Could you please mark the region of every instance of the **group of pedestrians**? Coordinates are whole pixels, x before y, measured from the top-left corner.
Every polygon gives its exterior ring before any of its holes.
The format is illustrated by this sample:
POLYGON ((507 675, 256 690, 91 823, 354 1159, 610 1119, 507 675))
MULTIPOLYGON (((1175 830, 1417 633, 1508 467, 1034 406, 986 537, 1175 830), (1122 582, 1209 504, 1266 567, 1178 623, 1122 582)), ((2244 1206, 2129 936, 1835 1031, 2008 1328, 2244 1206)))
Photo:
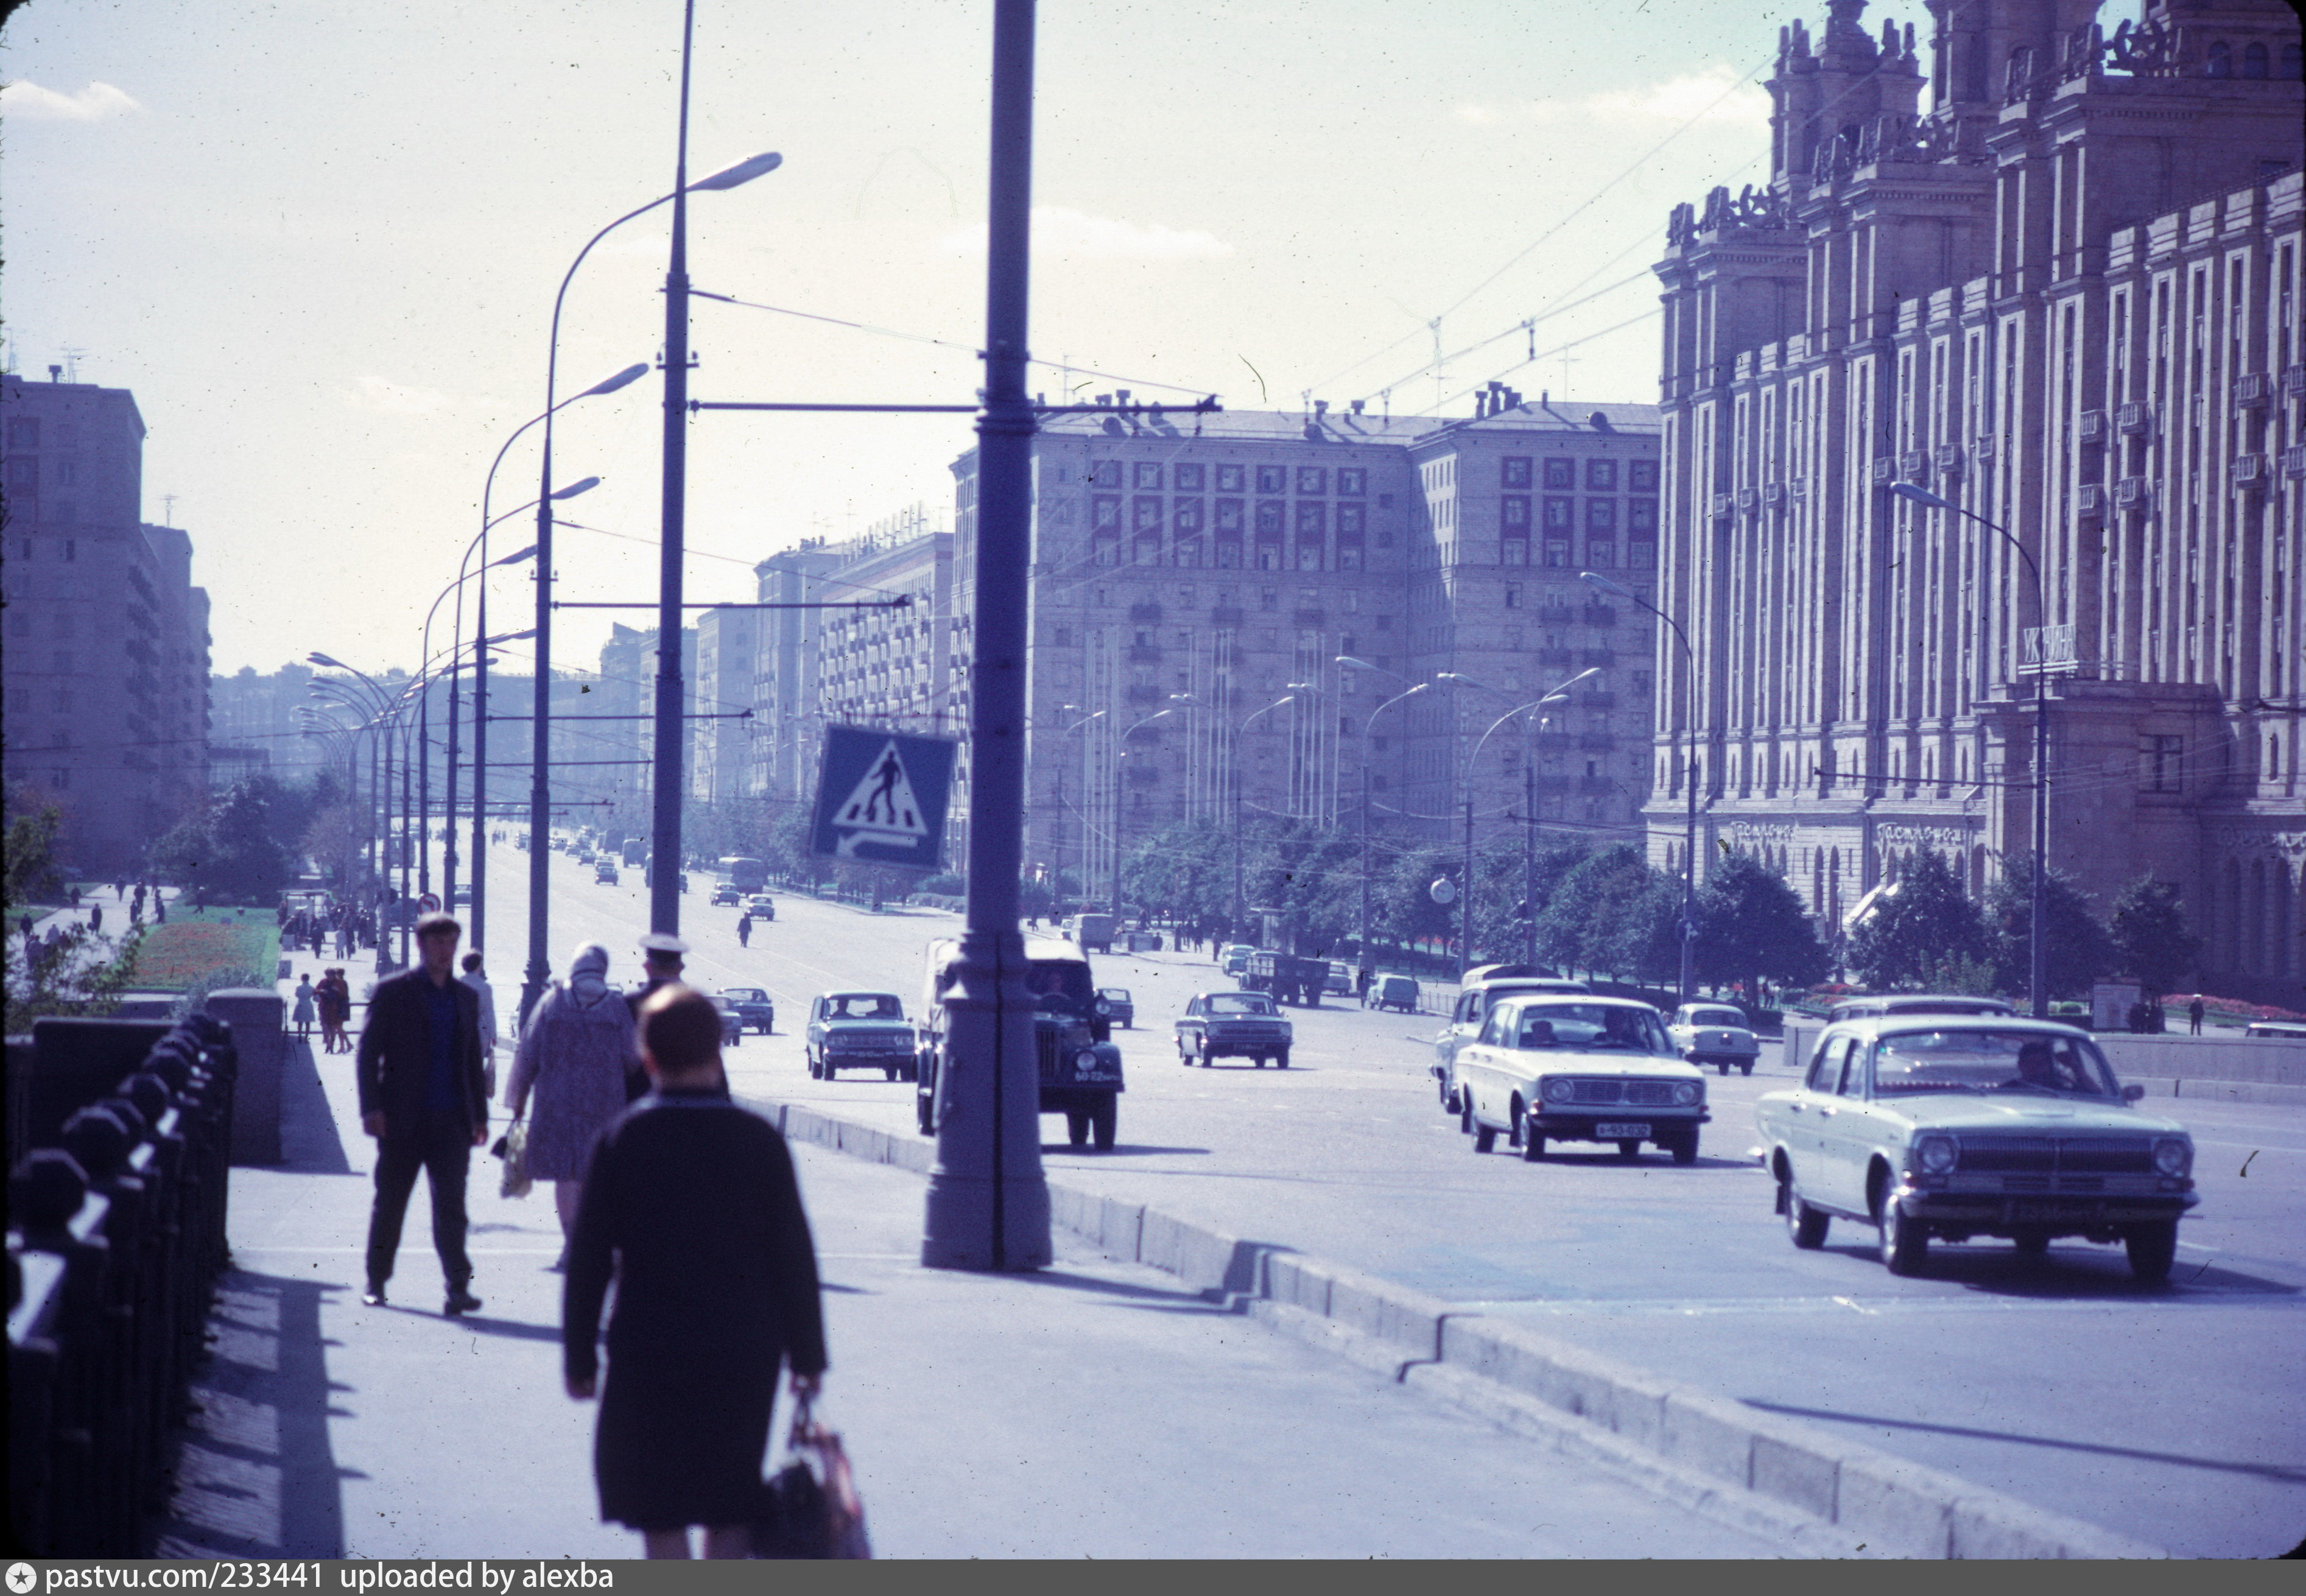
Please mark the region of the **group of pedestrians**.
MULTIPOLYGON (((645 938, 645 986, 628 994, 610 986, 608 949, 583 943, 523 1025, 504 1095, 516 1122, 525 1120, 528 1174, 552 1182, 564 1240, 563 1373, 569 1397, 601 1402, 594 1457, 602 1518, 640 1530, 650 1558, 688 1556, 688 1525, 704 1525, 706 1557, 745 1556, 759 1494, 778 1372, 789 1365, 796 1397, 813 1395, 826 1363, 815 1254, 790 1155, 776 1127, 731 1101, 721 1061, 722 1016, 709 999, 679 982, 686 948, 676 937, 645 938), (605 1384, 599 1367, 599 1321, 613 1285, 605 1384)), ((426 1174, 448 1317, 479 1310, 465 1241, 465 1184, 471 1150, 487 1139, 494 1004, 474 953, 453 979, 460 925, 438 912, 417 922, 418 965, 378 984, 361 1039, 356 1071, 363 1127, 379 1142, 363 1302, 382 1308, 416 1174, 426 1174)))
POLYGON ((308 974, 302 977, 294 995, 291 1015, 298 1040, 309 1040, 315 1020, 320 1025, 324 1054, 352 1052, 353 1045, 346 1033, 352 1005, 349 985, 343 967, 324 969, 321 980, 316 985, 308 974))

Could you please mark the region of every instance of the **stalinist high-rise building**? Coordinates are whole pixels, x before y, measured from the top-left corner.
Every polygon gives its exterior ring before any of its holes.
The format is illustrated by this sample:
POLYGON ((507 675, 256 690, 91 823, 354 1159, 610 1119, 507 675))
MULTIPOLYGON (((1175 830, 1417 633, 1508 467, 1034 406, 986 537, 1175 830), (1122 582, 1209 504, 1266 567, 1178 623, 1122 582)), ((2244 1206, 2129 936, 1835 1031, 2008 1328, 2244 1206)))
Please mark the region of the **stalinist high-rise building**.
POLYGON ((2205 986, 2300 1007, 2306 995, 2306 772, 2302 772, 2306 353, 2301 346, 2302 92, 2298 18, 2279 0, 2151 0, 2142 24, 2102 30, 2095 0, 1929 0, 1926 26, 1863 26, 1863 0, 1831 0, 1823 35, 1781 33, 1767 186, 1675 209, 1664 260, 1662 602, 1689 631, 1695 678, 1670 631, 1659 637, 1652 857, 1678 864, 1694 747, 1705 858, 1725 841, 1779 862, 1830 928, 1918 849, 1948 856, 1978 890, 2030 844, 2034 664, 2048 669, 2050 860, 2107 908, 2142 873, 2177 883, 2207 947, 2205 986), (1921 487, 1980 518, 1929 508, 1896 490, 1921 487))

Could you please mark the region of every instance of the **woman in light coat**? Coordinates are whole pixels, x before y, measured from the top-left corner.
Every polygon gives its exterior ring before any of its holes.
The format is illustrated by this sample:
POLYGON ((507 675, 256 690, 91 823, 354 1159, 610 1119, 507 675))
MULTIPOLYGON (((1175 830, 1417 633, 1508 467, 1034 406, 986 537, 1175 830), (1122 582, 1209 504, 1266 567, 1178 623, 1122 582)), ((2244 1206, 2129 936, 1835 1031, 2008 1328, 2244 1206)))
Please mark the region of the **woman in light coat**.
POLYGON ((640 1067, 631 1008, 606 982, 610 954, 598 943, 585 943, 575 950, 566 983, 556 983, 536 1004, 520 1037, 507 1088, 507 1104, 517 1120, 526 1112, 533 1089, 535 1111, 526 1131, 526 1170, 531 1178, 554 1181, 556 1207, 565 1239, 576 1212, 585 1167, 599 1133, 625 1111, 627 1071, 640 1067))
POLYGON ((296 1028, 296 1036, 301 1040, 308 1040, 317 1014, 316 994, 310 977, 307 973, 302 978, 294 994, 295 1002, 292 1018, 296 1028))

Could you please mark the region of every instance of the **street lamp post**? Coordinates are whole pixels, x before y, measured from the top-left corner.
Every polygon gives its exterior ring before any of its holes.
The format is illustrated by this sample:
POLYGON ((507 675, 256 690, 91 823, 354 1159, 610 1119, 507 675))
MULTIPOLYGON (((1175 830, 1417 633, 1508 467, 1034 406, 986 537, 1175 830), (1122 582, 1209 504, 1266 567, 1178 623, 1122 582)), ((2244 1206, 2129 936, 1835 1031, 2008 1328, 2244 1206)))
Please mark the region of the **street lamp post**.
MULTIPOLYGON (((1473 798, 1474 775, 1480 754, 1490 736, 1507 723, 1535 709, 1566 702, 1571 688, 1600 674, 1600 667, 1588 669, 1554 687, 1538 698, 1516 706, 1490 724, 1475 742, 1465 765, 1465 850, 1460 975, 1472 967, 1473 959, 1472 920, 1473 892, 1473 798)), ((1525 886, 1533 892, 1533 841, 1525 865, 1525 886)), ((1455 673, 1445 673, 1455 682, 1477 687, 1483 685, 1455 673)), ((1529 752, 1525 745, 1525 789, 1529 752)))
MULTIPOLYGON (((1131 725, 1120 736, 1115 762, 1113 789, 1113 857, 1111 900, 1113 914, 1117 921, 1123 914, 1122 880, 1124 859, 1124 785, 1123 763, 1130 755, 1129 740, 1136 730, 1174 713, 1174 707, 1166 708, 1131 725)), ((1191 695, 1171 695, 1172 701, 1190 701, 1191 695)))
MULTIPOLYGON (((1051 917, 1054 924, 1063 922, 1063 872, 1064 854, 1065 770, 1064 741, 1077 730, 1108 713, 1101 710, 1080 718, 1058 734, 1058 749, 1056 757, 1055 833, 1053 840, 1054 870, 1051 900, 1051 917)), ((1060 707, 1063 713, 1075 713, 1080 706, 1070 704, 1060 707)), ((1085 816, 1083 829, 1084 845, 1087 840, 1088 827, 1085 816)), ((1084 893, 1086 899, 1086 878, 1084 873, 1084 893)))
POLYGON ((1246 917, 1243 833, 1244 772, 1242 741, 1251 724, 1266 714, 1296 701, 1300 690, 1305 690, 1305 684, 1292 683, 1289 693, 1248 715, 1238 724, 1233 742, 1232 774, 1233 796, 1234 891, 1233 935, 1237 941, 1243 936, 1246 917))
POLYGON ((1580 572, 1581 579, 1604 593, 1621 598, 1658 617, 1673 630, 1684 653, 1689 743, 1685 777, 1686 811, 1684 860, 1685 888, 1681 926, 1678 1001, 1687 1004, 1695 995, 1695 952, 1697 931, 1695 910, 1695 871, 1699 763, 1697 683, 1694 651, 1681 625, 1665 611, 1615 581, 1592 571, 1580 572))
POLYGON ((2037 624, 2042 632, 2044 646, 2033 671, 2035 705, 2032 810, 2032 863, 2030 886, 2028 968, 2029 1006, 2034 1018, 2048 1018, 2050 999, 2046 959, 2047 877, 2048 707, 2046 687, 2049 662, 2047 643, 2048 618, 2041 573, 2033 553, 2008 529, 1934 492, 1909 482, 1892 483, 1892 491, 1913 503, 1966 516, 2002 536, 2024 559, 2034 593, 2037 624))
MULTIPOLYGON (((1372 810, 1371 738, 1375 720, 1385 709, 1429 690, 1431 683, 1419 682, 1379 704, 1365 719, 1361 742, 1362 762, 1362 788, 1360 853, 1361 857, 1359 964, 1369 966, 1371 927, 1371 834, 1372 810)), ((1353 656, 1340 655, 1335 661, 1340 667, 1387 675, 1405 682, 1407 678, 1353 656)))

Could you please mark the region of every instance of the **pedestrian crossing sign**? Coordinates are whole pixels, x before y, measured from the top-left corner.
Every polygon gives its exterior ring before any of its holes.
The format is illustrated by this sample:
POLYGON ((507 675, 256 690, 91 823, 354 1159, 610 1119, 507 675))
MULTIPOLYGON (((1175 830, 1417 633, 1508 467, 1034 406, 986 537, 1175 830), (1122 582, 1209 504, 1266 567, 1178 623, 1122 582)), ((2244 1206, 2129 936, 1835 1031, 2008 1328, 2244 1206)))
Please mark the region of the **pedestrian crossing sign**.
POLYGON ((850 726, 828 727, 821 757, 812 839, 813 852, 836 858, 935 872, 943 869, 945 824, 957 740, 850 726))

